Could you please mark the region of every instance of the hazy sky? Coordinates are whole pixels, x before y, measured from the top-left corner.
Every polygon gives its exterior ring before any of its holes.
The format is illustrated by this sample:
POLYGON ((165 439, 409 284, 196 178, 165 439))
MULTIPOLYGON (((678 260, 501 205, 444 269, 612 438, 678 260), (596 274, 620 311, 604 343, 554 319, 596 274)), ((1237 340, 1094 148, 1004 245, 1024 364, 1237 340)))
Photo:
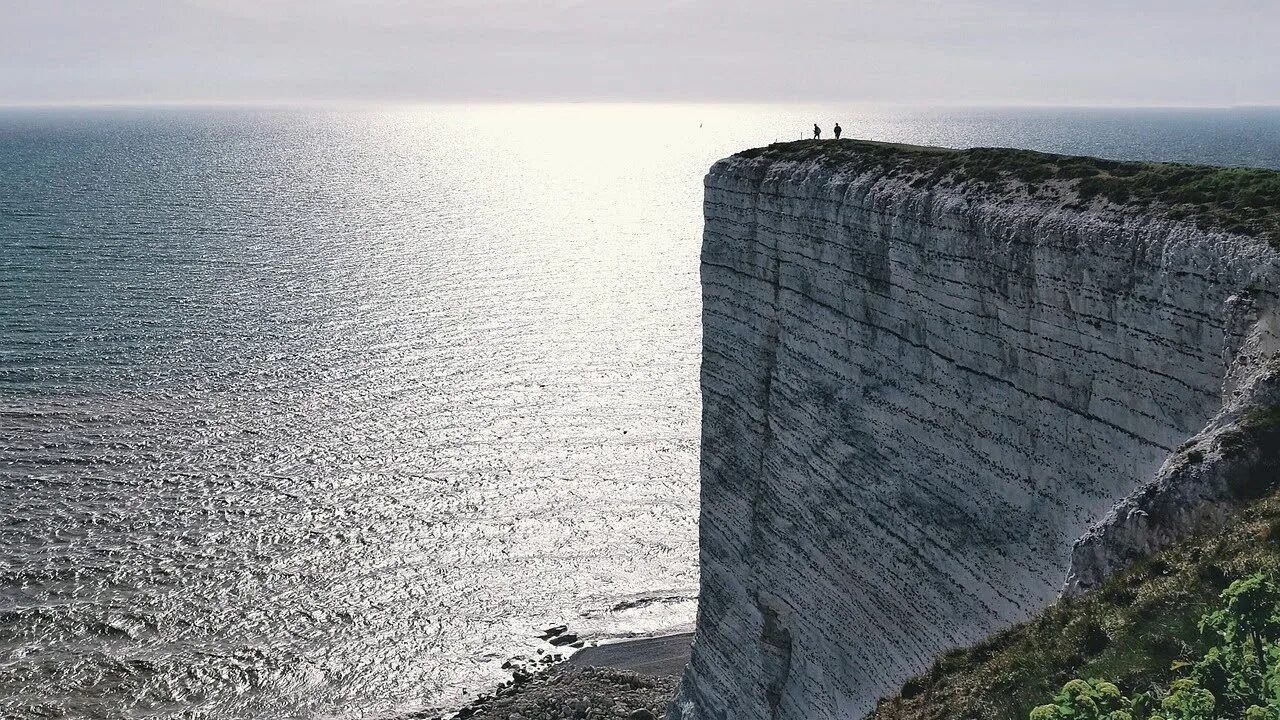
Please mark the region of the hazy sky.
POLYGON ((902 103, 1195 105, 1280 104, 1280 0, 740 0, 0 0, 0 104, 70 102, 433 100, 835 100, 902 103))

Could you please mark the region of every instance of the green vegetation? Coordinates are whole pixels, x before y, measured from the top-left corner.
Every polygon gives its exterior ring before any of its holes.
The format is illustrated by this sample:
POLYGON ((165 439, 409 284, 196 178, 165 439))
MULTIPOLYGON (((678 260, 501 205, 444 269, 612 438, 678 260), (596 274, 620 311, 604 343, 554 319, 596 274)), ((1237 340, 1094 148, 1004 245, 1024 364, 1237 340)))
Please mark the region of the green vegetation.
POLYGON ((1022 150, 990 148, 959 150, 851 140, 778 143, 740 153, 744 157, 767 157, 783 160, 833 162, 859 170, 879 169, 891 176, 908 175, 916 187, 963 185, 986 191, 1027 192, 1034 196, 1065 191, 1082 204, 1100 197, 1119 205, 1142 206, 1176 219, 1191 222, 1201 227, 1266 238, 1280 244, 1280 171, 1249 168, 1234 168, 1119 161, 1048 154, 1022 150))
POLYGON ((1061 692, 1054 696, 1052 703, 1036 707, 1030 714, 1030 720, 1058 720, 1068 718, 1077 718, 1081 720, 1132 720, 1131 712, 1133 705, 1131 700, 1124 697, 1118 687, 1111 683, 1100 680, 1091 680, 1085 681, 1077 679, 1069 682, 1064 686, 1061 692))
POLYGON ((1125 697, 1117 685, 1103 680, 1072 680, 1048 703, 1034 708, 1029 715, 1030 720, 1226 720, 1243 717, 1247 720, 1280 720, 1280 588, 1269 576, 1259 573, 1233 583, 1221 594, 1221 607, 1201 618, 1199 630, 1214 639, 1214 644, 1195 664, 1176 660, 1170 670, 1185 673, 1166 688, 1153 688, 1125 697))
MULTIPOLYGON (((1280 679, 1272 678, 1280 661, 1276 607, 1280 594, 1270 579, 1280 574, 1280 497, 1270 493, 1245 508, 1227 529, 1194 536, 1112 577, 1098 590, 1057 603, 1026 623, 997 634, 973 647, 947 652, 928 672, 906 683, 898 697, 882 700, 870 717, 880 720, 1008 720, 1026 718, 1052 698, 1055 706, 1089 699, 1105 713, 1126 712, 1134 720, 1159 717, 1168 720, 1228 717, 1280 719, 1280 715, 1244 715, 1250 703, 1268 707, 1259 700, 1280 698, 1280 679), (1216 715, 1194 715, 1190 707, 1205 700, 1202 690, 1213 696, 1216 715), (1121 704, 1111 703, 1108 683, 1123 691, 1121 704), (1266 669, 1257 663, 1259 639, 1266 669), (1107 678, 1103 681, 1070 682, 1080 678, 1107 678)), ((1063 715, 1124 720, 1125 715, 1063 715)), ((1035 720, 1052 720, 1048 710, 1040 710, 1035 720)))

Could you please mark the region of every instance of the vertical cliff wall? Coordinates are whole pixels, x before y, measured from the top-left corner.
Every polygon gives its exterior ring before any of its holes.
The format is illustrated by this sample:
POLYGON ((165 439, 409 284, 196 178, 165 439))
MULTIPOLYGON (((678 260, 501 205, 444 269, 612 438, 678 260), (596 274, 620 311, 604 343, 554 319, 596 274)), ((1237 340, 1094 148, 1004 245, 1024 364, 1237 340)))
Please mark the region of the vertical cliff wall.
MULTIPOLYGON (((988 168, 967 175, 947 153, 847 143, 836 153, 805 142, 746 153, 718 162, 706 177, 702 267, 704 322, 701 547, 702 592, 693 658, 671 712, 683 719, 857 718, 943 650, 972 642, 1053 602, 1062 586, 1074 542, 1117 501, 1151 478, 1185 441, 1201 432, 1276 353, 1277 255, 1266 242, 1218 232, 1096 196, 1083 200, 1075 181, 988 168)), ((1109 562, 1104 541, 1078 552, 1094 576, 1109 562)))

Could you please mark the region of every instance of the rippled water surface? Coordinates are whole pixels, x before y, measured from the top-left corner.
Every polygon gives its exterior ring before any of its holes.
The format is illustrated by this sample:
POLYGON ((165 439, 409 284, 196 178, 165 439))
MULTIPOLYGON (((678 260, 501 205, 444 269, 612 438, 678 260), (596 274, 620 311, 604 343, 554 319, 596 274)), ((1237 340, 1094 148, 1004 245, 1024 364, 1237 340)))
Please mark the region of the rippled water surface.
POLYGON ((592 637, 671 630, 691 623, 696 583, 699 304, 697 267, 702 174, 714 158, 840 120, 849 135, 933 144, 1011 145, 1069 152, 1280 167, 1280 113, 1268 111, 873 111, 841 107, 550 106, 329 111, 189 110, 0 111, 0 715, 129 718, 389 717, 449 703, 499 680, 506 656, 537 651, 537 629, 562 621, 592 637))

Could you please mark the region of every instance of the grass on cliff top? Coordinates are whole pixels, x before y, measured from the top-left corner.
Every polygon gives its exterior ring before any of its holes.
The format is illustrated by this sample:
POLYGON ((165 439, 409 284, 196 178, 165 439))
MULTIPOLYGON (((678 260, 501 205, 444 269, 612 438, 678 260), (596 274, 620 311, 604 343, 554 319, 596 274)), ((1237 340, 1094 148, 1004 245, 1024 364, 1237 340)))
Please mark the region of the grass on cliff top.
POLYGON ((1173 218, 1192 222, 1201 227, 1268 239, 1273 244, 1280 244, 1280 170, 1199 166, 1178 164, 1118 161, 1051 154, 1016 149, 982 148, 963 150, 853 140, 805 141, 776 144, 739 153, 744 157, 767 157, 779 160, 813 160, 846 164, 856 170, 881 169, 889 175, 912 175, 915 187, 938 185, 969 185, 985 190, 1025 186, 1032 190, 1056 180, 1073 190, 1082 203, 1102 197, 1118 205, 1149 206, 1173 218))
POLYGON ((1171 662, 1199 657, 1211 643, 1196 630, 1199 617, 1218 606, 1217 598, 1231 581, 1259 572, 1280 570, 1280 495, 1270 494, 1241 511, 1239 519, 1223 530, 1194 536, 1113 577, 1100 588, 1083 596, 1063 600, 1024 624, 995 635, 980 644, 946 653, 924 674, 907 682, 898 697, 880 701, 869 720, 1025 720, 1033 707, 1046 702, 1070 679, 1097 677, 1113 680, 1126 694, 1139 692, 1172 680, 1171 662))

